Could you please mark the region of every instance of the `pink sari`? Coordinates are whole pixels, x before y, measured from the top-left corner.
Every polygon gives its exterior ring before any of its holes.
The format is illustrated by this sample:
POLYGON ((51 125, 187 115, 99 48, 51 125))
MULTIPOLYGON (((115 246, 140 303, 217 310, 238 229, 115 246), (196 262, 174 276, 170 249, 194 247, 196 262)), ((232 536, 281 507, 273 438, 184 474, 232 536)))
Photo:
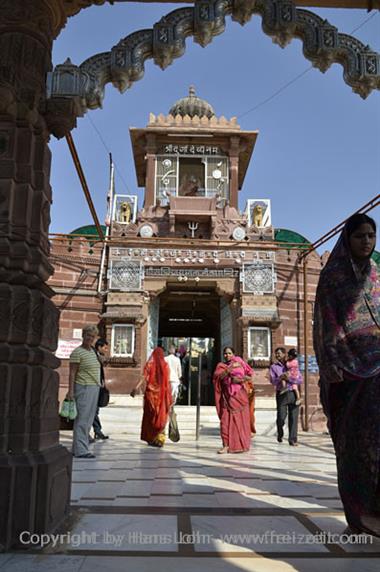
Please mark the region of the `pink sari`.
POLYGON ((220 421, 220 428, 222 441, 224 446, 228 447, 230 453, 234 453, 246 451, 250 450, 251 438, 251 419, 248 394, 244 385, 239 383, 233 383, 233 378, 242 382, 245 376, 252 376, 253 370, 240 357, 234 356, 231 360, 230 364, 220 362, 215 369, 213 380, 215 392, 215 402, 217 411, 220 421), (222 377, 226 371, 227 375, 222 377))

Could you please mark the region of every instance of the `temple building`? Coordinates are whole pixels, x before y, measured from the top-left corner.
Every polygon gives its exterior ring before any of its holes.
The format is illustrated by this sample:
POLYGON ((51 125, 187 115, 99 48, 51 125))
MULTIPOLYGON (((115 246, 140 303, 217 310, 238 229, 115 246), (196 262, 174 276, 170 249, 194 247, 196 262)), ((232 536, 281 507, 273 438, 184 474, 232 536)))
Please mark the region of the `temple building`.
POLYGON ((94 322, 110 344, 110 361, 106 373, 113 393, 129 393, 140 379, 147 358, 157 343, 167 349, 173 342, 181 354, 188 391, 184 402, 195 404, 198 373, 201 379, 201 404, 213 404, 212 373, 225 345, 233 346, 237 354, 254 362, 256 387, 265 395, 272 393, 267 374, 274 348, 278 346, 298 348, 302 365, 305 353, 304 323, 308 324, 306 341, 309 369, 309 403, 317 406, 316 366, 311 343, 312 309, 316 285, 323 260, 314 252, 308 258, 306 321, 304 314, 304 281, 298 257, 309 241, 295 232, 284 229, 274 229, 271 220, 271 200, 264 192, 248 200, 244 211, 239 210, 239 197, 259 132, 242 130, 234 118, 217 117, 211 105, 196 95, 193 87, 188 95, 174 104, 167 115, 150 115, 146 128, 131 128, 130 132, 138 187, 144 187, 144 206, 138 210, 137 196, 110 193, 107 238, 104 246, 94 238, 95 227, 85 227, 72 232, 70 244, 53 241, 51 259, 56 271, 49 283, 56 293, 54 300, 61 313, 58 355, 61 359, 61 387, 68 383, 68 356, 72 348, 80 343, 81 326, 94 322))

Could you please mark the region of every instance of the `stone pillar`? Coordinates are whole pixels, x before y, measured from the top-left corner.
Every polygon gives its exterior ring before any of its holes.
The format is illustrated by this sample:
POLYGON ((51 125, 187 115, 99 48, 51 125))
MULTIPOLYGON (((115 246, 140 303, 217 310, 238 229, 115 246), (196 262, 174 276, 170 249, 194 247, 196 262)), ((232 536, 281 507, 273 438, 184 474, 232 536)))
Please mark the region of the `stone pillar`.
POLYGON ((239 158, 239 149, 240 137, 231 137, 230 142, 229 158, 230 164, 230 205, 238 210, 238 192, 239 186, 238 180, 239 158))
POLYGON ((25 530, 35 533, 50 532, 58 526, 69 509, 72 455, 59 443, 58 420, 58 375, 55 371, 60 362, 52 353, 56 350, 59 314, 51 300, 52 291, 45 283, 53 271, 48 259, 49 251, 48 232, 50 217, 51 189, 49 184, 50 166, 49 135, 41 111, 44 107, 46 72, 51 68, 51 48, 53 36, 53 11, 41 0, 30 2, 14 0, 0 3, 0 473, 0 550, 20 546, 19 535, 25 530))
POLYGON ((156 148, 156 136, 153 134, 147 134, 146 155, 146 161, 147 163, 146 172, 145 193, 144 208, 155 205, 155 170, 156 148))

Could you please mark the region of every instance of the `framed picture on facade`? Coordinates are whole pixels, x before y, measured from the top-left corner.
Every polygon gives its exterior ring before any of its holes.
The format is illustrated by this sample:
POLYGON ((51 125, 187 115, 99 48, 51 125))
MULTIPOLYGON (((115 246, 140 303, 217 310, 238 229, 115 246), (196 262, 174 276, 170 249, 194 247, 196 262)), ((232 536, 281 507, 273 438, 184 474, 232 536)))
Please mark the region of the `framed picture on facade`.
POLYGON ((271 356, 271 335, 270 328, 266 327, 250 327, 248 331, 248 350, 249 358, 253 359, 262 360, 269 360, 271 356))
POLYGON ((118 223, 127 224, 134 223, 136 219, 137 213, 137 195, 121 195, 117 194, 114 198, 113 211, 112 216, 112 220, 118 223))
POLYGON ((249 199, 247 202, 247 206, 248 226, 255 226, 259 228, 270 227, 271 225, 271 201, 268 199, 249 199))
POLYGON ((115 324, 112 326, 111 343, 111 357, 132 357, 134 352, 135 346, 135 329, 134 325, 128 324, 115 324))

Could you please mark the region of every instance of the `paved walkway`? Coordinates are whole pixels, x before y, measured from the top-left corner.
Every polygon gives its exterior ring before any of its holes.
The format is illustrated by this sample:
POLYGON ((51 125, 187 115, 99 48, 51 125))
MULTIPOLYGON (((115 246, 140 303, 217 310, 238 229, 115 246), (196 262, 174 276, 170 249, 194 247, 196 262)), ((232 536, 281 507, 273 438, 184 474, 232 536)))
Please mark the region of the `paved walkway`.
MULTIPOLYGON (((364 535, 360 543, 347 542, 347 537, 341 536, 346 526, 336 486, 335 460, 329 436, 315 433, 301 434, 299 447, 294 448, 285 443, 277 444, 272 431, 266 430, 253 439, 252 451, 238 455, 217 455, 220 441, 215 423, 204 424, 200 441, 196 445, 188 429, 178 444, 168 443, 160 450, 148 447, 138 440, 138 422, 141 412, 140 407, 135 407, 133 421, 134 431, 123 432, 121 420, 126 411, 115 405, 101 411, 104 428, 112 427, 110 440, 93 444, 96 460, 74 460, 71 515, 50 545, 41 550, 30 548, 24 553, 0 554, 0 572, 49 572, 58 569, 63 572, 138 572, 243 571, 282 571, 319 572, 323 567, 327 572, 378 571, 380 564, 380 542, 364 535)), ((62 443, 70 445, 70 434, 62 433, 62 443)))

